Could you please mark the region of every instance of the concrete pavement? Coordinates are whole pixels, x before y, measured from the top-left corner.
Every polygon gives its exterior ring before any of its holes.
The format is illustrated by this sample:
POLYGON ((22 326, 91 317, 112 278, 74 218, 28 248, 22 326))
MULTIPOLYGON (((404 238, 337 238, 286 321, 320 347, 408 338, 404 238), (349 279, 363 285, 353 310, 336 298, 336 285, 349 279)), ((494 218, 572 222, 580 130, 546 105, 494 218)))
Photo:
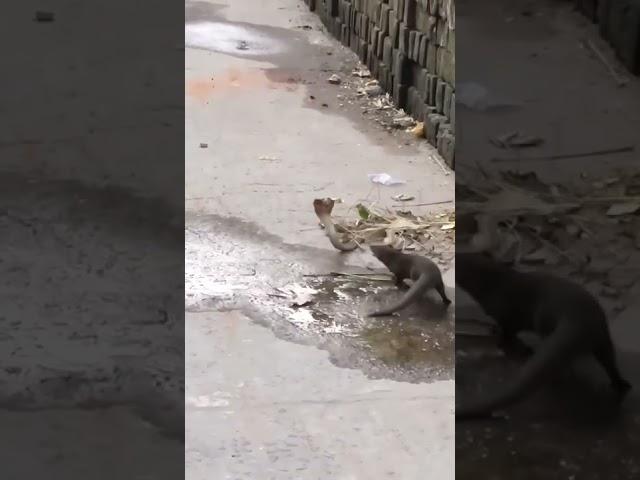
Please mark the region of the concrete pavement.
MULTIPOLYGON (((442 169, 431 147, 406 135, 394 135, 364 119, 361 111, 339 98, 346 91, 325 81, 334 71, 344 76, 355 64, 355 56, 323 33, 317 20, 298 0, 279 0, 272 2, 229 1, 217 4, 187 2, 185 165, 187 208, 186 259, 187 410, 186 414, 187 478, 307 479, 454 478, 452 315, 411 309, 400 319, 365 322, 362 315, 377 290, 393 296, 395 291, 352 282, 313 280, 303 275, 379 266, 366 252, 343 256, 331 248, 317 225, 310 203, 319 196, 342 197, 348 206, 366 198, 391 206, 391 195, 404 192, 416 196, 416 203, 453 199, 453 176, 442 169), (284 291, 296 287, 313 288, 315 294, 313 307, 293 310, 284 291), (366 173, 385 172, 408 181, 403 187, 372 189, 366 173)), ((441 260, 449 288, 453 287, 452 244, 441 260)))

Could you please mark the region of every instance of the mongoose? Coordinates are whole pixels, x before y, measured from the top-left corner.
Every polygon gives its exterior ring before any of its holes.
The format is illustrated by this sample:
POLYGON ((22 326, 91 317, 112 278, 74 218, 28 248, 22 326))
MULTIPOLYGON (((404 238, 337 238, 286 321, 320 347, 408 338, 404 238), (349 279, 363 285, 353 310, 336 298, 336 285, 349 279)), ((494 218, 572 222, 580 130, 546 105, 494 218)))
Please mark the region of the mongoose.
POLYGON ((373 317, 390 315, 405 308, 418 300, 425 294, 427 290, 434 289, 439 293, 445 305, 449 305, 451 302, 446 295, 441 273, 437 265, 428 258, 418 255, 402 253, 389 246, 380 246, 372 245, 370 248, 375 257, 379 260, 394 274, 396 286, 403 288, 405 279, 411 279, 413 284, 402 299, 388 307, 368 314, 369 317, 373 317))

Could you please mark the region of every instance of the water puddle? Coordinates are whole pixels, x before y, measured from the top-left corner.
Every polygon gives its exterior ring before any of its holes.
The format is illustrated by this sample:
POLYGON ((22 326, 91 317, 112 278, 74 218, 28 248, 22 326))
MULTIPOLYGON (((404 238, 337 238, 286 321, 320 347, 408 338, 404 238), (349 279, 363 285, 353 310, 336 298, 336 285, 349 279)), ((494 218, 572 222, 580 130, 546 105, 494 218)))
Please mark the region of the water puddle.
POLYGON ((398 299, 402 293, 384 276, 377 275, 375 280, 362 276, 362 272, 338 276, 327 276, 326 272, 345 270, 345 266, 335 266, 335 256, 328 252, 323 255, 309 248, 285 246, 279 240, 262 233, 248 231, 247 225, 237 221, 208 216, 188 219, 185 235, 185 304, 188 311, 238 309, 290 340, 314 344, 329 351, 332 359, 339 366, 361 369, 371 375, 408 381, 425 381, 450 378, 453 370, 453 309, 445 309, 436 297, 426 298, 397 316, 373 319, 365 317, 368 311, 398 299))
POLYGON ((289 46, 283 41, 272 37, 252 27, 221 22, 198 22, 185 24, 185 47, 202 49, 244 57, 257 57, 281 54, 289 50, 289 46))

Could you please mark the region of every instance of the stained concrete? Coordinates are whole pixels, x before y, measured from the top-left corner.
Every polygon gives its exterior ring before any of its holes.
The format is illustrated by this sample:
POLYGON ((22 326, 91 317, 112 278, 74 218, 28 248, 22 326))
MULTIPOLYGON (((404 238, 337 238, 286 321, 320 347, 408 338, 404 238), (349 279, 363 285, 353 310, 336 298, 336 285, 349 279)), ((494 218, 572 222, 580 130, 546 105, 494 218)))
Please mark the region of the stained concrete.
MULTIPOLYGON (((415 203, 453 200, 453 174, 443 169, 436 153, 423 141, 393 135, 366 121, 356 108, 340 108, 336 99, 345 90, 326 81, 331 74, 349 75, 356 58, 322 31, 317 18, 299 1, 280 0, 266 3, 229 1, 211 5, 187 2, 186 97, 186 260, 187 356, 186 457, 188 478, 267 478, 271 479, 362 478, 453 478, 453 317, 432 298, 392 319, 368 320, 363 315, 377 303, 399 295, 389 283, 326 278, 327 272, 381 270, 382 266, 365 251, 345 255, 333 250, 319 227, 311 206, 314 197, 342 197, 337 214, 347 214, 347 207, 362 199, 392 206, 391 196, 403 192, 416 196, 415 203), (400 187, 372 187, 366 173, 386 172, 408 182, 400 187), (301 287, 311 292, 312 304, 294 309, 291 305, 301 287), (211 28, 208 38, 202 25, 189 49, 189 25, 194 22, 211 28), (231 35, 215 45, 224 31, 231 35)), ((448 251, 438 258, 451 290, 453 286, 452 245, 442 245, 448 251)), ((453 207, 414 207, 416 213, 453 207)))

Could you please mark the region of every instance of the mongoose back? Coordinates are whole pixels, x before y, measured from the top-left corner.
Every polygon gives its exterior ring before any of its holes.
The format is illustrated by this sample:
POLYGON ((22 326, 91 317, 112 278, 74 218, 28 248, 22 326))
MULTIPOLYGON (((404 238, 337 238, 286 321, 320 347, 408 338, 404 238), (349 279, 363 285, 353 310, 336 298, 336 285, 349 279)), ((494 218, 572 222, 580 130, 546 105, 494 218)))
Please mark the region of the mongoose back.
POLYGON ((402 299, 388 307, 368 314, 369 317, 373 317, 390 315, 405 308, 420 299, 429 289, 435 289, 441 297, 445 305, 449 305, 451 302, 446 295, 441 273, 437 265, 429 259, 422 256, 402 253, 389 246, 378 246, 374 245, 370 248, 375 257, 379 260, 394 274, 396 286, 403 288, 405 279, 411 279, 413 284, 402 299))
POLYGON ((456 255, 456 283, 472 297, 501 328, 501 345, 505 350, 520 346, 517 334, 526 331, 538 334, 543 340, 539 349, 527 360, 517 378, 507 387, 493 396, 475 404, 456 408, 456 419, 480 418, 491 416, 495 411, 519 401, 544 384, 548 376, 580 355, 593 354, 610 378, 613 389, 621 401, 631 388, 630 383, 622 377, 618 367, 605 313, 596 299, 585 289, 571 281, 548 274, 536 272, 519 272, 476 252, 456 255))

